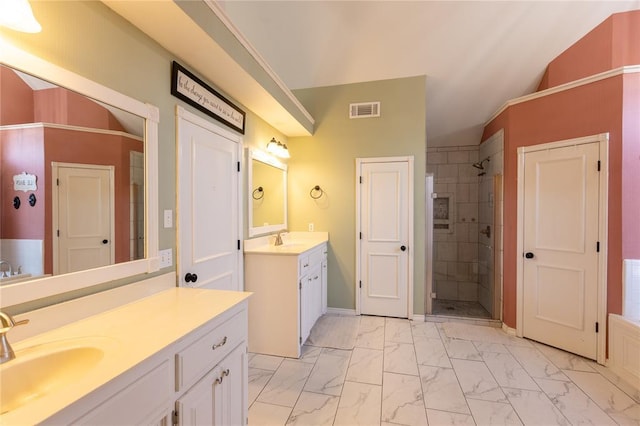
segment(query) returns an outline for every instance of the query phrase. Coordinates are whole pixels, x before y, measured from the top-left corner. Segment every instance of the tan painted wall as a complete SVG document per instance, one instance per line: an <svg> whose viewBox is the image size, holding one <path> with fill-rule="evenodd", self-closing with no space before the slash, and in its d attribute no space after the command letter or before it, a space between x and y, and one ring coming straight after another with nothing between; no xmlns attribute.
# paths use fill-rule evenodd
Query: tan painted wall
<svg viewBox="0 0 640 426"><path fill-rule="evenodd" d="M424 313L425 251L424 237L425 211L425 154L426 150L425 97L426 77L417 77L299 90L293 92L316 120L316 133L311 137L290 138L288 146L291 153L289 164L289 230L306 231L309 223L314 223L315 231L329 231L328 307L355 309L356 244L355 169L355 158L402 156L414 156L414 254L415 258L414 279L414 313ZM381 118L349 119L349 103L381 101ZM320 185L326 194L318 200L312 200L308 193L314 185Z"/></svg>

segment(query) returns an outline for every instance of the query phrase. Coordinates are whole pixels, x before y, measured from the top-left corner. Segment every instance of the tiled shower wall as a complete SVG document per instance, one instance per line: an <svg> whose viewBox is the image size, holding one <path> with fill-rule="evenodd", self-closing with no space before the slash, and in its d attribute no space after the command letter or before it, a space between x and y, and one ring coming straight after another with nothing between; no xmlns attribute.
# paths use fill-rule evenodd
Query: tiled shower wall
<svg viewBox="0 0 640 426"><path fill-rule="evenodd" d="M434 229L433 246L434 258L433 291L437 294L437 299L471 301L478 301L478 173L481 171L471 166L478 161L479 146L463 146L459 147L444 147L427 149L427 173L434 173L434 193L448 197L450 201L449 212L451 219L450 229Z"/></svg>

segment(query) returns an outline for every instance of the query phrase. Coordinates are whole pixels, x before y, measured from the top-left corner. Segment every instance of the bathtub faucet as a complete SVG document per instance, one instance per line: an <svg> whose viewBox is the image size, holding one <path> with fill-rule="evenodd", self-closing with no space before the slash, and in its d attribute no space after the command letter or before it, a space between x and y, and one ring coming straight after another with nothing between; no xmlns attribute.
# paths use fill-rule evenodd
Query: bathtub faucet
<svg viewBox="0 0 640 426"><path fill-rule="evenodd" d="M10 263L8 261L0 260L0 276L5 277L11 277L12 273L12 267ZM2 265L5 264L8 266L8 273L7 275L7 270L2 271Z"/></svg>

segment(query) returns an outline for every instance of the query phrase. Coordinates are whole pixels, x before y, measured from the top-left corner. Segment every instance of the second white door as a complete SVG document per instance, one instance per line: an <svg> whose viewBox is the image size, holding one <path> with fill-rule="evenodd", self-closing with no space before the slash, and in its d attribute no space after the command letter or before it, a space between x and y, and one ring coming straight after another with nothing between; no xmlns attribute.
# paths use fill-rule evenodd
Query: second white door
<svg viewBox="0 0 640 426"><path fill-rule="evenodd" d="M359 236L360 280L360 314L408 318L409 314L410 256L410 231L412 213L410 207L411 194L409 176L410 165L409 160L403 161L362 161L359 166L360 178L360 227Z"/></svg>
<svg viewBox="0 0 640 426"><path fill-rule="evenodd" d="M598 277L599 147L598 143L584 144L526 153L524 163L524 233L523 336L596 360L597 340L596 332L598 293Z"/></svg>
<svg viewBox="0 0 640 426"><path fill-rule="evenodd" d="M178 259L179 282L181 286L198 287L225 290L241 290L241 271L239 192L239 157L240 145L237 137L213 124L183 110L179 110L178 129L179 136L178 145L178 199L179 213L178 232L179 236Z"/></svg>

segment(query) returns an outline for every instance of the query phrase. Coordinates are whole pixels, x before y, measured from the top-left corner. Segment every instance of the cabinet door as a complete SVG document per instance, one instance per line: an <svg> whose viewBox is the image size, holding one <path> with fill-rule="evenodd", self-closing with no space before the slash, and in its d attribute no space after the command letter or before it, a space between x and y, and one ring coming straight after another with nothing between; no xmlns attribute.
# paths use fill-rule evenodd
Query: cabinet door
<svg viewBox="0 0 640 426"><path fill-rule="evenodd" d="M328 305L327 302L327 286L328 266L328 262L325 258L322 263L321 280L322 302L322 314L326 314Z"/></svg>
<svg viewBox="0 0 640 426"><path fill-rule="evenodd" d="M309 273L310 289L311 296L310 297L310 308L311 310L310 317L311 322L310 327L311 329L322 314L322 268L321 264L317 264Z"/></svg>
<svg viewBox="0 0 640 426"><path fill-rule="evenodd" d="M312 300L311 281L308 275L300 278L300 330L300 344L303 344L309 336L313 324L312 319Z"/></svg>
<svg viewBox="0 0 640 426"><path fill-rule="evenodd" d="M178 414L178 425L188 425L192 426L199 425L242 426L246 425L248 391L247 384L248 380L246 352L246 345L241 344L176 402L176 410Z"/></svg>

